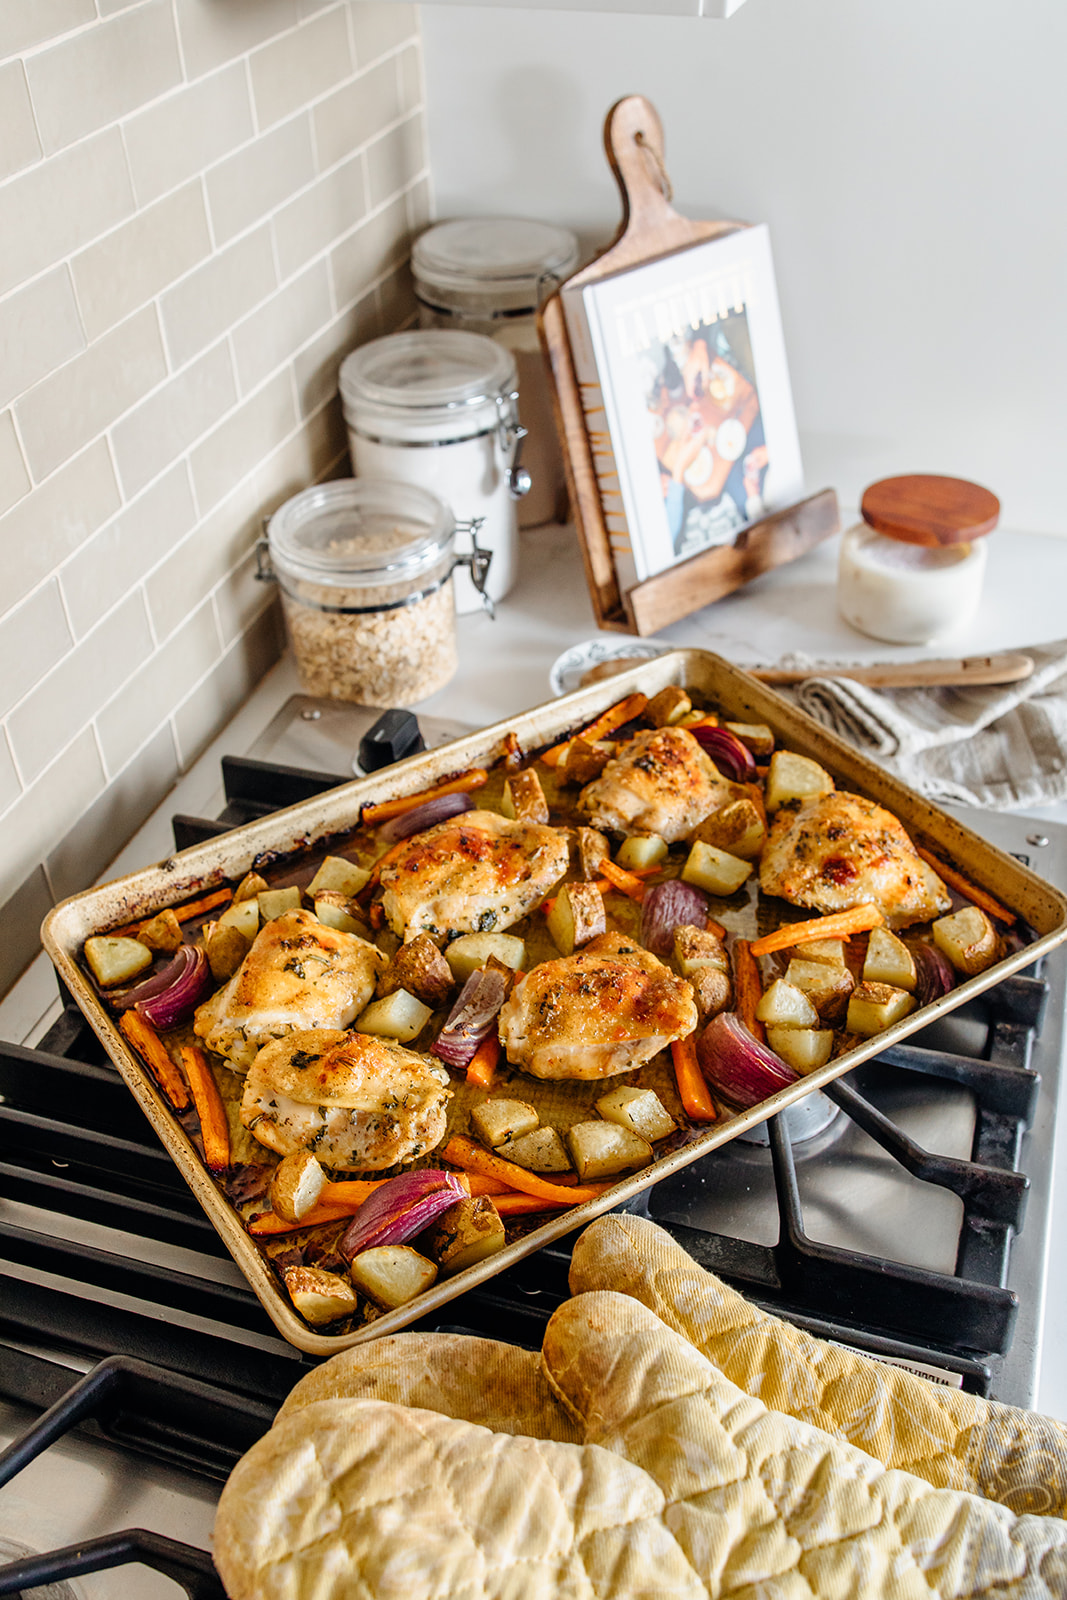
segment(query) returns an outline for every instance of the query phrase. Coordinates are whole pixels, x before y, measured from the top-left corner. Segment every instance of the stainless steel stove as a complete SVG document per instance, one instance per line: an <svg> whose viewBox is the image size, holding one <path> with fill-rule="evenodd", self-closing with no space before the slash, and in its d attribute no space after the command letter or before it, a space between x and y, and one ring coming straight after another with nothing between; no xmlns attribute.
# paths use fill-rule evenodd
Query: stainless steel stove
<svg viewBox="0 0 1067 1600"><path fill-rule="evenodd" d="M0 1597L32 1583L69 1583L88 1600L185 1592L207 1597L220 1592L202 1553L218 1484L309 1363L276 1334L76 1011L66 1007L32 1048L0 1045L0 1395L12 1403L0 1418L9 1437L35 1412L55 1404L36 1440L0 1454L0 1481L42 1441L48 1450L0 1492L0 1537L41 1548L70 1546L60 1562L0 1570ZM642 1197L650 1215L671 1229L694 1256L758 1301L827 1337L1018 1405L1033 1401L1048 1249L1053 1135L1063 1053L1066 953L1047 957L1042 971L1020 975L778 1119L751 1142L736 1141ZM246 750L224 762L223 784L204 807L207 817L174 819L180 844L347 779L375 713L295 696ZM447 1326L537 1347L546 1318L566 1293L566 1240L449 1306ZM969 823L1059 885L1067 887L1067 828L1017 816L968 815ZM62 1531L40 1488L93 1451L139 1466L79 1513L77 1532ZM115 1535L145 1494L157 1496L148 1521L172 1540L123 1540ZM433 746L467 730L452 720L423 718L422 735ZM158 1511L169 1493L184 1508L176 1523ZM70 1442L54 1442L67 1422L83 1428Z"/></svg>

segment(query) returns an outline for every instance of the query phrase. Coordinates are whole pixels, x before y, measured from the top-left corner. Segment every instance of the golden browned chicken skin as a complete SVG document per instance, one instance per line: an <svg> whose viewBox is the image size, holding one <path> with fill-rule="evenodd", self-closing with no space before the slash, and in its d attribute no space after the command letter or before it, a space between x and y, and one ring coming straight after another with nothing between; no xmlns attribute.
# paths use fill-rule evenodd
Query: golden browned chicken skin
<svg viewBox="0 0 1067 1600"><path fill-rule="evenodd" d="M499 1035L510 1062L541 1079L601 1079L625 1072L648 1060L672 1041L690 1034L699 1020L691 987L646 950L624 936L610 932L593 940L575 955L542 963L517 981L499 1016Z"/></svg>
<svg viewBox="0 0 1067 1600"><path fill-rule="evenodd" d="M378 973L388 964L385 955L361 937L324 926L310 911L294 910L265 924L235 975L195 1012L194 1031L210 1049L224 1056L239 1070L247 1069L262 1046L298 1028L348 1026L372 998Z"/></svg>
<svg viewBox="0 0 1067 1600"><path fill-rule="evenodd" d="M870 901L879 907L891 928L902 928L940 915L949 909L952 901L942 881L921 859L900 822L887 810L864 797L838 790L798 803L786 803L774 816L761 859L760 890L804 907L828 914Z"/></svg>
<svg viewBox="0 0 1067 1600"><path fill-rule="evenodd" d="M445 1134L447 1102L450 1097L448 1073L439 1063L409 1050L392 1040L335 1029L300 1030L261 1049L245 1080L240 1119L261 1144L283 1156L307 1148L328 1168L355 1171L378 1171L416 1158L435 1148Z"/></svg>
<svg viewBox="0 0 1067 1600"><path fill-rule="evenodd" d="M421 931L438 938L450 932L503 931L539 905L567 870L569 854L566 836L551 826L506 818L494 812L476 810L443 822L413 837L407 850L382 871L383 909L393 931L408 940Z"/></svg>
<svg viewBox="0 0 1067 1600"><path fill-rule="evenodd" d="M711 812L746 791L722 777L692 734L683 728L669 727L638 733L607 765L599 776L581 791L577 804L595 826L623 833L655 833L670 843L683 838Z"/></svg>

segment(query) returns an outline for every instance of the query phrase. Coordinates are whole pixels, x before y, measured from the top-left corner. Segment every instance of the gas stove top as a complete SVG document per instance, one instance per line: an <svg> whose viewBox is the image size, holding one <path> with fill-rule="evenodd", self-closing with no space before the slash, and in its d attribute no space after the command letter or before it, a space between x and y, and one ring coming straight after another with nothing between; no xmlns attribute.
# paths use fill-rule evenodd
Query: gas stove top
<svg viewBox="0 0 1067 1600"><path fill-rule="evenodd" d="M1063 1051L1066 954L1061 948L1037 970L1013 978L769 1124L749 1142L735 1141L641 1197L641 1203L703 1263L759 1302L821 1335L1015 1405L1033 1402L1048 1246L1053 1133ZM278 1337L76 1010L66 1006L34 1047L0 1047L0 1395L38 1410L59 1404L39 1436L49 1445L62 1424L85 1423L122 1450L124 1460L153 1458L152 1473L195 1474L201 1529L218 1485L310 1362ZM362 740L379 713L294 696L244 752L227 759L205 817L175 817L176 842L183 845L350 778ZM538 1347L545 1321L566 1293L568 1245L564 1240L450 1305L443 1326ZM968 823L1059 885L1067 885L1067 828L1017 816L967 815ZM144 1574L86 1573L85 1554L50 1568L16 1569L20 1586L63 1577L102 1597L155 1594ZM199 1533L185 1570L171 1546L133 1546L125 1555L184 1582L188 1593L215 1594ZM17 1480L0 1494L0 1536L46 1546L64 1541L29 1518ZM454 720L421 719L424 741L432 747L468 730ZM103 1563L124 1558L114 1540L97 1552ZM18 1466L32 1446L17 1446L6 1467ZM47 1473L48 1455L27 1470Z"/></svg>

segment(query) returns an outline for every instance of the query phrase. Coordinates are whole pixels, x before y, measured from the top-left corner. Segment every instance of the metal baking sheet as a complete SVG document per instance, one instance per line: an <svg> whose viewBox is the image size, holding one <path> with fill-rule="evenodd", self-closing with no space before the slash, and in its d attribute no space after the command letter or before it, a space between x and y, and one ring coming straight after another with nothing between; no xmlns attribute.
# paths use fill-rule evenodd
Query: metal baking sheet
<svg viewBox="0 0 1067 1600"><path fill-rule="evenodd" d="M183 851L139 872L81 893L55 907L43 923L42 941L57 970L280 1333L305 1352L325 1357L358 1343L399 1331L541 1247L630 1198L935 1020L1067 939L1067 897L953 818L888 775L785 700L718 656L700 650L678 650L483 730ZM501 757L504 734L515 732L524 751L546 747L634 690L652 694L673 683L705 695L731 721L769 723L781 744L826 766L841 787L866 795L896 814L914 840L933 849L1018 914L1034 935L1033 941L978 975L748 1111L725 1117L590 1202L546 1218L498 1254L433 1287L405 1306L342 1334L317 1332L301 1319L239 1215L209 1174L140 1059L133 1053L81 967L81 951L86 936L127 924L242 876L264 855L281 862L357 825L362 805L421 790L466 767L491 766ZM724 911L721 919L738 932L753 933L733 919L742 913ZM564 1098L571 1085L548 1085ZM458 1092L453 1106L463 1112L463 1096ZM587 1096L579 1110L589 1116Z"/></svg>

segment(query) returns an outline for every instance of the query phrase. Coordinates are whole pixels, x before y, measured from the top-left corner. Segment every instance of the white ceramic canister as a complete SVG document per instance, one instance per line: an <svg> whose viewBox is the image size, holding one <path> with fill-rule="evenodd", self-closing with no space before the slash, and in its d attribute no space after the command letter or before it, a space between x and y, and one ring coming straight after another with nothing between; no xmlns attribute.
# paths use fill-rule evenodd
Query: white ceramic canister
<svg viewBox="0 0 1067 1600"><path fill-rule="evenodd" d="M839 556L837 595L841 615L857 630L878 639L901 644L929 644L954 632L972 618L980 603L986 560L985 536L996 527L1000 503L991 492L969 481L934 475L910 475L878 481L865 491L861 503L863 521L844 533Z"/></svg>
<svg viewBox="0 0 1067 1600"><path fill-rule="evenodd" d="M434 225L414 243L412 269L422 328L454 328L488 336L512 352L517 366L520 420L527 430L522 459L531 476L531 489L518 506L518 524L526 528L566 518L566 486L553 406L550 376L538 334L537 313L542 302L576 269L579 253L578 239L570 230L535 220L505 218L459 219Z"/></svg>
<svg viewBox="0 0 1067 1600"><path fill-rule="evenodd" d="M450 682L457 666L453 573L458 561L468 561L479 582L485 575L477 548L472 557L456 557L456 525L450 508L430 492L412 484L348 479L312 486L286 501L268 521L266 538L259 544L259 577L278 582L289 637L303 688L310 695L388 708L411 706Z"/></svg>
<svg viewBox="0 0 1067 1600"><path fill-rule="evenodd" d="M357 478L401 481L425 487L451 507L459 521L476 524L478 544L491 555L485 591L495 601L510 591L518 568L516 503L527 481L516 459L523 432L517 420L517 370L509 352L484 336L460 331L428 330L403 332L373 341L348 355L340 368L340 387L353 467ZM456 610L462 614L480 609L484 601L466 574L455 574Z"/></svg>

